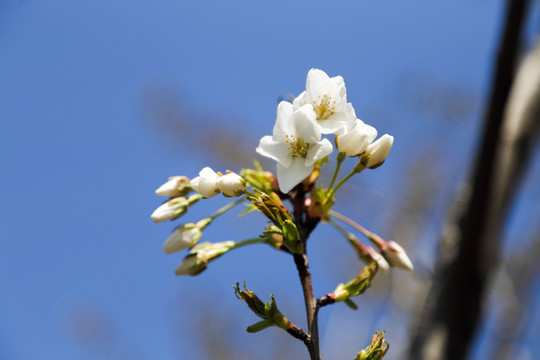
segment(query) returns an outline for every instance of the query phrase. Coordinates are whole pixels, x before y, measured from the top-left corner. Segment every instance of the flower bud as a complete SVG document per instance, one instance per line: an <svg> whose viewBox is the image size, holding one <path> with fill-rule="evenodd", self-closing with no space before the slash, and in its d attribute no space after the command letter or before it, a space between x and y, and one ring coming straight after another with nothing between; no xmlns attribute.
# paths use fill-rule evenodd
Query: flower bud
<svg viewBox="0 0 540 360"><path fill-rule="evenodd" d="M364 152L367 148L377 136L377 130L373 127L362 122L361 120L357 119L354 127L347 133L336 137L336 145L340 153L344 153L348 156L352 157L357 156Z"/></svg>
<svg viewBox="0 0 540 360"><path fill-rule="evenodd" d="M225 196L230 197L236 197L241 195L245 193L246 187L246 181L240 176L235 173L228 171L226 175L220 176L217 180L217 187Z"/></svg>
<svg viewBox="0 0 540 360"><path fill-rule="evenodd" d="M184 259L180 265L175 269L175 275L189 275L194 276L200 273L206 269L207 265L205 262L201 262L198 258L197 254L188 254Z"/></svg>
<svg viewBox="0 0 540 360"><path fill-rule="evenodd" d="M162 185L155 191L156 195L174 197L187 195L191 191L190 182L189 178L185 176L174 176L170 177L168 181Z"/></svg>
<svg viewBox="0 0 540 360"><path fill-rule="evenodd" d="M381 165L389 154L394 140L393 136L386 134L380 138L376 141L372 143L366 148L365 153L361 158L361 162L368 168L373 169Z"/></svg>
<svg viewBox="0 0 540 360"><path fill-rule="evenodd" d="M388 262L386 260L381 254L371 247L367 245L366 249L367 251L367 255L365 259L363 257L362 261L363 260L368 264L373 261L377 263L378 267L385 273L388 273L390 266Z"/></svg>
<svg viewBox="0 0 540 360"><path fill-rule="evenodd" d="M381 250L381 254L392 267L398 267L407 270L412 271L414 268L412 263L405 251L399 244L393 241L387 241L384 246Z"/></svg>
<svg viewBox="0 0 540 360"><path fill-rule="evenodd" d="M217 186L218 174L208 167L206 167L200 171L199 176L191 180L190 184L193 189L204 197L209 198L221 193Z"/></svg>
<svg viewBox="0 0 540 360"><path fill-rule="evenodd" d="M206 269L208 263L224 254L235 247L236 243L233 241L224 241L226 242L212 243L206 242L198 245L191 249L190 254L186 256L181 264L176 268L175 273L177 275L197 275Z"/></svg>
<svg viewBox="0 0 540 360"><path fill-rule="evenodd" d="M356 296L365 292L370 285L378 269L378 264L372 263L364 268L358 275L358 276L346 284L339 284L334 293L334 299L336 302L348 300L351 297Z"/></svg>
<svg viewBox="0 0 540 360"><path fill-rule="evenodd" d="M378 360L382 359L388 350L389 346L388 342L384 339L384 330L380 332L376 331L374 336L372 338L370 345L366 348L358 353L354 360Z"/></svg>
<svg viewBox="0 0 540 360"><path fill-rule="evenodd" d="M168 254L180 251L186 248L194 246L200 239L202 235L202 231L196 224L192 223L187 223L175 229L171 235L167 238L163 245L164 251Z"/></svg>
<svg viewBox="0 0 540 360"><path fill-rule="evenodd" d="M190 204L187 198L182 197L178 197L170 200L164 203L155 210L151 215L151 219L156 223L171 219L177 218L184 214L187 210Z"/></svg>

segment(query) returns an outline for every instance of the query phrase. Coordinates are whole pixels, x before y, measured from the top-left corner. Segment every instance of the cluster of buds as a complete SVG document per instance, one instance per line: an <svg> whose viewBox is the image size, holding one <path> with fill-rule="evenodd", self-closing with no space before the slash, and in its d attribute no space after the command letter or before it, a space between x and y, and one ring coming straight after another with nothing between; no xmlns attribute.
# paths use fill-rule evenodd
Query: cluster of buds
<svg viewBox="0 0 540 360"><path fill-rule="evenodd" d="M238 197L245 193L246 189L246 182L242 177L231 171L227 170L225 175L219 172L217 173L210 168L206 167L200 171L199 176L191 180L190 184L193 190L199 193L205 198L209 198L221 193L227 197Z"/></svg>

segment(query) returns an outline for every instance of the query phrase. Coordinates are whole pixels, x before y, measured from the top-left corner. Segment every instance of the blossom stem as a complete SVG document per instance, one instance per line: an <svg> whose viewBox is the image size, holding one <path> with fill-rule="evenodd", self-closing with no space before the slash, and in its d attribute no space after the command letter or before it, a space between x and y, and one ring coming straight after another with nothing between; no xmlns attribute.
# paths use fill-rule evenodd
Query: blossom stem
<svg viewBox="0 0 540 360"><path fill-rule="evenodd" d="M354 241L355 239L354 235L348 232L340 225L334 220L331 218L328 219L328 220L331 225L346 238L350 241Z"/></svg>
<svg viewBox="0 0 540 360"><path fill-rule="evenodd" d="M254 238L235 242L235 245L231 248L234 249L247 245L249 245L259 243L268 243L268 241L266 238L258 237L259 238Z"/></svg>
<svg viewBox="0 0 540 360"><path fill-rule="evenodd" d="M331 189L329 193L326 198L325 203L326 204L332 199L335 194L340 187L350 178L357 173L361 171L357 171L356 167L347 175L337 184L335 188Z"/></svg>
<svg viewBox="0 0 540 360"><path fill-rule="evenodd" d="M378 235L368 230L362 226L351 219L331 209L328 214L346 223L360 232L376 245L379 247L384 245L385 241Z"/></svg>
<svg viewBox="0 0 540 360"><path fill-rule="evenodd" d="M219 209L213 214L208 217L211 218L213 220L218 216L224 213L232 208L237 205L241 203L245 200L244 198L240 198L235 201L228 204Z"/></svg>
<svg viewBox="0 0 540 360"><path fill-rule="evenodd" d="M341 155L345 153L339 153L337 157L337 162L335 170L333 174L333 176L328 187L328 191L330 191L336 179L342 163L344 160L345 158L346 157Z"/></svg>

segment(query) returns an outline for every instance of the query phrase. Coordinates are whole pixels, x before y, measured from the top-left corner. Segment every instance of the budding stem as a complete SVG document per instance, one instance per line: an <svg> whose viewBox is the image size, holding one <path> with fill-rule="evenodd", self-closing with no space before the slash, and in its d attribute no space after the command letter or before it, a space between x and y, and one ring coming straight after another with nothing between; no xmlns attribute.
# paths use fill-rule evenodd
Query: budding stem
<svg viewBox="0 0 540 360"><path fill-rule="evenodd" d="M343 153L339 153L337 157L337 164L330 183L328 187L328 192L329 192L333 185L336 179L342 163L346 157L339 155Z"/></svg>
<svg viewBox="0 0 540 360"><path fill-rule="evenodd" d="M333 210L329 210L329 215L333 216L338 219L346 223L354 228L363 234L378 247L383 245L385 242L380 236L376 234L371 232L362 226L351 219Z"/></svg>
<svg viewBox="0 0 540 360"><path fill-rule="evenodd" d="M226 205L219 209L213 214L209 217L213 220L218 216L224 213L232 208L237 205L243 202L245 199L242 197Z"/></svg>
<svg viewBox="0 0 540 360"><path fill-rule="evenodd" d="M247 245L249 245L259 243L268 243L268 241L266 238L258 237L259 238L254 238L241 241L237 241L231 249L231 250L240 247Z"/></svg>

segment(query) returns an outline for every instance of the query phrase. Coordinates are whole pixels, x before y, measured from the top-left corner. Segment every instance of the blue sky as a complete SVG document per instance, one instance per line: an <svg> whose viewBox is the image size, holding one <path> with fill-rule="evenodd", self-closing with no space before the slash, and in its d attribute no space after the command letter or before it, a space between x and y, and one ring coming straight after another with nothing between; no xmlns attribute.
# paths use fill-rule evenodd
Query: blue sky
<svg viewBox="0 0 540 360"><path fill-rule="evenodd" d="M458 165L468 160L489 78L504 1L431 1L383 2L355 1L326 2L180 1L22 1L0 2L0 202L2 250L0 254L0 357L12 359L56 358L61 359L144 359L201 358L185 325L178 330L173 320L189 315L196 294L213 298L243 321L231 328L243 343L254 337L242 331L253 319L233 298L231 284L244 279L261 294L275 293L303 320L299 288L291 260L260 246L246 249L219 260L198 278L176 278L172 271L183 255L165 255L160 247L174 224L153 224L148 216L161 201L152 192L170 175L183 174L194 177L203 166L225 167L211 154L211 145L160 128L147 111L148 98L163 91L181 102L178 111L187 113L186 127L225 129L236 134L254 151L260 137L271 133L279 94L300 94L309 68L324 69L330 76L343 75L349 96L359 118L396 138L392 156L384 166L358 182L367 209L348 208L384 234L385 209L399 203L400 173L410 157L426 150L422 143L440 144L441 172L456 174L440 184L451 195L467 169ZM466 118L449 125L439 118L407 109L406 88L417 89L424 80L467 91L476 100ZM231 215L204 233L212 241L248 238L259 233L265 221L251 213L248 223ZM314 242L313 261L316 291L332 290L339 278L322 270L348 248ZM114 336L113 344L97 345L77 339L69 325L78 316L103 319ZM208 214L225 202L216 198L190 210L189 221ZM435 219L422 236L436 236L441 219ZM434 212L443 216L447 199L439 201ZM322 343L333 349L335 340L329 335ZM403 329L395 335L398 344L404 339ZM376 216L368 211L370 207L382 211ZM326 316L322 325L335 326ZM360 338L363 345L372 328Z"/></svg>

